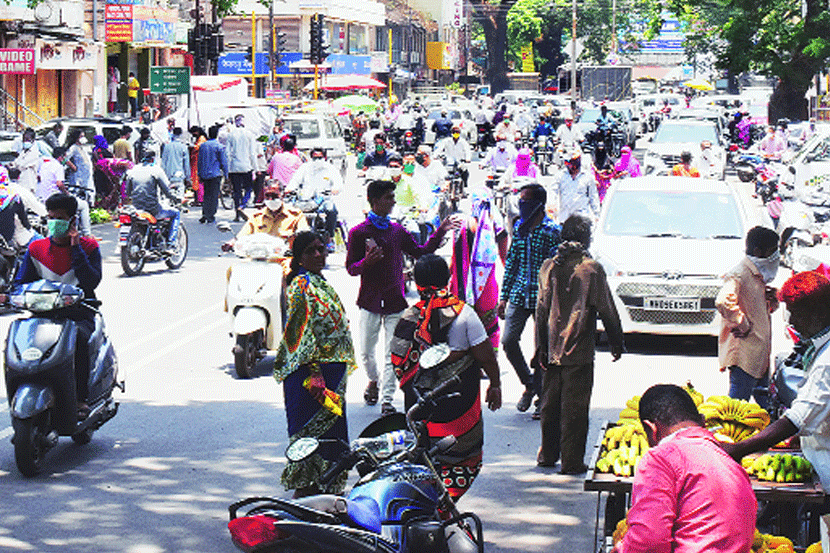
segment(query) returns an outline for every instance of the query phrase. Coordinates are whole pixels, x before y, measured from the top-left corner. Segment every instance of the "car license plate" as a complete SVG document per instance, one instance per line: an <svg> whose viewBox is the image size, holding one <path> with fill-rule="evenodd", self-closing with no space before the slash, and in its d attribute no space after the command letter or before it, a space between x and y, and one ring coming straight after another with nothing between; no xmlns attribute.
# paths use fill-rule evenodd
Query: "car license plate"
<svg viewBox="0 0 830 553"><path fill-rule="evenodd" d="M646 297L643 301L643 308L647 310L672 311L685 312L693 312L700 311L700 298L666 297Z"/></svg>

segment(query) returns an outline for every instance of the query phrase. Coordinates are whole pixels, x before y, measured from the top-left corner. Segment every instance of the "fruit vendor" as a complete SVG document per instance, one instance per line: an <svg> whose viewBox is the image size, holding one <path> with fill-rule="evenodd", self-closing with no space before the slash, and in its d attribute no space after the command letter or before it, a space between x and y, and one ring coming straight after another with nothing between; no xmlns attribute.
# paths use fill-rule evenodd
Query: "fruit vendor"
<svg viewBox="0 0 830 553"><path fill-rule="evenodd" d="M651 448L640 460L634 479L632 491L632 505L627 516L628 531L616 548L617 553L647 552L654 553L713 551L736 553L749 551L753 541L757 503L748 476L742 467L723 452L714 436L703 427L703 420L691 396L682 388L675 385L661 384L650 387L640 399L639 414Z"/></svg>
<svg viewBox="0 0 830 553"><path fill-rule="evenodd" d="M778 293L778 299L786 304L790 324L807 346L803 358L805 377L798 389L797 396L783 416L753 437L735 444L724 444L724 449L735 458L739 459L750 453L766 449L798 433L804 454L815 468L823 487L829 490L830 482L830 279L817 271L805 271L794 275L787 280Z"/></svg>

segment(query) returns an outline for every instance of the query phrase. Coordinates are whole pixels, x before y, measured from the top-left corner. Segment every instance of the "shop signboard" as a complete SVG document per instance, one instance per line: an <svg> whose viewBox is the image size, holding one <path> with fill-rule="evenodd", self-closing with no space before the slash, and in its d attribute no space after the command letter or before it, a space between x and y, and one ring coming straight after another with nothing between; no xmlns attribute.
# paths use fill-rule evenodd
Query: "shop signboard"
<svg viewBox="0 0 830 553"><path fill-rule="evenodd" d="M0 3L0 21L23 21L30 20L34 17L33 10L29 8L27 0L6 0Z"/></svg>
<svg viewBox="0 0 830 553"><path fill-rule="evenodd" d="M331 74L349 74L370 75L372 71L372 60L371 56L365 55L331 54L326 58L326 62L331 65Z"/></svg>
<svg viewBox="0 0 830 553"><path fill-rule="evenodd" d="M106 4L105 15L106 20L105 27L105 38L106 42L131 42L133 39L133 5Z"/></svg>
<svg viewBox="0 0 830 553"><path fill-rule="evenodd" d="M31 48L2 48L0 51L0 74L20 74L33 75L36 71L36 61L35 50Z"/></svg>
<svg viewBox="0 0 830 553"><path fill-rule="evenodd" d="M251 62L246 59L247 54L243 52L226 52L219 56L218 65L218 74L230 75L251 76L252 70ZM302 60L302 53L298 52L282 52L281 57L282 65L275 70L275 74L283 76L292 74L289 64ZM256 64L256 76L260 77L270 75L270 71L267 62L267 56L265 52L258 52L255 54Z"/></svg>
<svg viewBox="0 0 830 553"><path fill-rule="evenodd" d="M178 19L178 10L145 6L133 6L133 42L145 45L176 44L176 23Z"/></svg>
<svg viewBox="0 0 830 553"><path fill-rule="evenodd" d="M150 92L154 94L188 94L190 91L190 67L176 67L156 66L150 68Z"/></svg>
<svg viewBox="0 0 830 553"><path fill-rule="evenodd" d="M95 70L97 63L97 54L95 45L75 42L62 42L37 39L36 46L37 67L41 69L58 70Z"/></svg>

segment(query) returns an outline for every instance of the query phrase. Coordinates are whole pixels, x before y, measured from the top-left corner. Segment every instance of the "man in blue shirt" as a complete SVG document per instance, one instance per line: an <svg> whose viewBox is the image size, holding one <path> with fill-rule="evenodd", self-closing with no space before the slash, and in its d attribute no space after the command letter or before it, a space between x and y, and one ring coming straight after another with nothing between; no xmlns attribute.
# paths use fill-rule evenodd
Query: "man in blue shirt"
<svg viewBox="0 0 830 553"><path fill-rule="evenodd" d="M184 194L184 183L191 178L190 172L191 172L190 160L187 146L181 140L183 132L182 127L175 127L172 131L171 140L163 146L161 157L161 167L166 175L170 184L170 189L177 197L180 202Z"/></svg>
<svg viewBox="0 0 830 553"><path fill-rule="evenodd" d="M218 206L218 201L221 178L228 178L228 164L227 153L224 146L217 139L220 126L214 125L207 130L209 140L200 145L197 165L199 178L204 188L204 199L202 207L202 216L199 220L200 223L213 223Z"/></svg>
<svg viewBox="0 0 830 553"><path fill-rule="evenodd" d="M538 286L538 274L543 262L554 255L560 240L560 228L546 214L547 193L541 185L533 183L521 188L519 205L520 215L514 226L512 241L507 256L497 312L499 317L505 321L502 336L502 344L507 357L526 389L516 407L522 413L529 408L534 396L539 394L541 387L541 374L538 370L531 373L519 342L528 318L535 315Z"/></svg>

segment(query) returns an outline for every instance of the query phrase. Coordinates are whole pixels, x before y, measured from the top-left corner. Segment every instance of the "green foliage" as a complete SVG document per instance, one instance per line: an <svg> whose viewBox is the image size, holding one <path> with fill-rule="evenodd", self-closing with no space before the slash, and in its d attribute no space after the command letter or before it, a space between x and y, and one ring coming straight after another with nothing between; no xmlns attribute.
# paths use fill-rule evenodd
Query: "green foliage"
<svg viewBox="0 0 830 553"><path fill-rule="evenodd" d="M235 10L238 0L211 0L211 2L216 8L217 16L220 18L233 14ZM261 0L260 3L266 7L270 5Z"/></svg>

